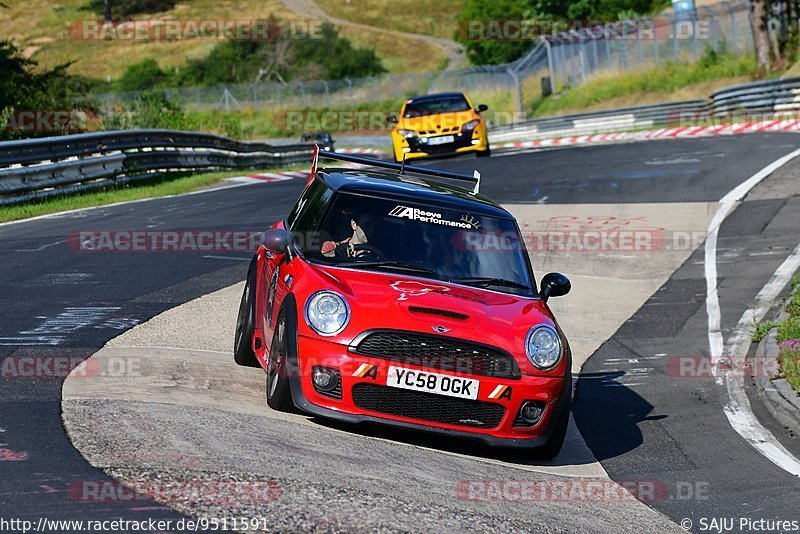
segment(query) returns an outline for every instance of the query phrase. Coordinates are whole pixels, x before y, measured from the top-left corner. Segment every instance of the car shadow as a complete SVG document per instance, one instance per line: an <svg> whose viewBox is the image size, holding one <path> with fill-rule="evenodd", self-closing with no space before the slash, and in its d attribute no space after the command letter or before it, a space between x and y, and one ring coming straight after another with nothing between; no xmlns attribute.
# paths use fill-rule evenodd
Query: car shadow
<svg viewBox="0 0 800 534"><path fill-rule="evenodd" d="M643 435L640 425L644 422L665 419L667 415L651 415L654 406L625 384L624 380L628 375L623 371L585 373L580 375L577 382L573 399L573 415L578 427L594 457L599 461L614 458L637 448L643 443Z"/></svg>
<svg viewBox="0 0 800 534"><path fill-rule="evenodd" d="M495 460L522 465L548 467L588 466L601 460L621 454L639 446L643 440L638 424L653 418L649 414L653 407L634 392L616 380L624 376L625 372L582 374L575 383L573 399L573 410L564 447L559 455L553 460L545 460L536 456L535 451L491 447L473 439L445 437L420 431L401 429L369 423L355 425L313 416L310 421L323 426L351 433L399 443L480 458ZM603 408L610 405L627 406L623 412Z"/></svg>

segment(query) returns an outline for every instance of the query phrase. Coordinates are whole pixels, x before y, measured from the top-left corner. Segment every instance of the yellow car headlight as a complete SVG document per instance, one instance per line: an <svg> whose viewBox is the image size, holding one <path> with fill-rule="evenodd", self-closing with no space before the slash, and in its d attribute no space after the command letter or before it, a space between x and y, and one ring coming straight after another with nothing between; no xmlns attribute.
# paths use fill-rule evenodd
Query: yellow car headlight
<svg viewBox="0 0 800 534"><path fill-rule="evenodd" d="M473 120L471 121L466 123L462 125L462 130L473 130L478 127L481 121L479 120Z"/></svg>

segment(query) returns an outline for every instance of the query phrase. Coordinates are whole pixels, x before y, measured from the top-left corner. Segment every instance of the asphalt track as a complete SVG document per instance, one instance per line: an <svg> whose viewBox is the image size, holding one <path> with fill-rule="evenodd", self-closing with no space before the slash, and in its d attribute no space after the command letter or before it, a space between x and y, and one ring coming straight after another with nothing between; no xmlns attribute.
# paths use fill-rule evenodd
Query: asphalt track
<svg viewBox="0 0 800 534"><path fill-rule="evenodd" d="M701 253L697 253L589 360L577 385L574 410L576 422L589 446L613 480L650 479L676 483L700 482L704 498L670 498L651 504L673 519L741 516L798 519L798 481L764 459L735 434L725 418L713 383L677 379L665 373L665 357L708 354ZM139 253L85 253L69 248L69 236L82 230L261 230L284 215L302 185L298 182L277 182L90 210L0 227L0 358L30 354L87 357L120 332L175 306L242 280L246 267L243 254ZM488 160L454 159L437 161L435 165L452 170L480 169L484 176L482 191L500 202L611 203L715 201L767 164L797 148L799 139L793 134L766 134L735 137L664 141L496 155ZM107 475L89 465L71 445L60 422L60 380L1 377L0 382L0 446L21 460L0 462L0 505L3 517L77 519L179 517L174 511L158 505L75 502L68 494L69 485L79 480L99 480ZM797 242L797 199L780 190L769 192L770 179L722 226L720 274L724 332L728 335L764 283ZM629 361L651 357L646 376L632 385ZM798 452L792 437L773 430L787 447Z"/></svg>

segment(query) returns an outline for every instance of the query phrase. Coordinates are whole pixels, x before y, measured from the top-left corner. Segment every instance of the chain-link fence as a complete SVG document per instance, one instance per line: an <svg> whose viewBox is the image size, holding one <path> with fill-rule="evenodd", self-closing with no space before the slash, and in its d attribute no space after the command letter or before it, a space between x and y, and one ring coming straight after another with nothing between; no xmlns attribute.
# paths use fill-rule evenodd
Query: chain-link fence
<svg viewBox="0 0 800 534"><path fill-rule="evenodd" d="M541 39L524 56L513 63L437 72L391 74L368 78L191 87L164 90L166 97L188 109L205 110L256 110L269 108L298 109L337 109L385 103L390 110L396 108L398 101L419 94L452 90L465 91L476 101L489 104L495 112L507 112L508 118L499 122L512 121L517 114L522 115L529 104L543 95L568 86L579 86L598 74L653 68L670 61L698 60L707 50L738 55L753 53L753 41L750 26L748 0L724 1L712 7L704 6L689 14L676 12L638 21L627 21L636 29L633 37L621 36L617 28L602 25L561 32ZM97 101L102 110L109 111L124 109L142 96L134 92L98 95ZM780 20L771 25L773 31L779 31Z"/></svg>

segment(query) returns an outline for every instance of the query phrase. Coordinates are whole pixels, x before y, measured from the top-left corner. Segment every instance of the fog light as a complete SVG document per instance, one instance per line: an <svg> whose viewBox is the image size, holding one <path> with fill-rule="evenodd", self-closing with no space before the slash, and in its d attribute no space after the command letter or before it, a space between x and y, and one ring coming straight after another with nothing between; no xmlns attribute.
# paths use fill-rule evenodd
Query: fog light
<svg viewBox="0 0 800 534"><path fill-rule="evenodd" d="M545 409L545 403L538 401L527 401L522 404L518 417L516 417L515 426L535 426L541 419Z"/></svg>
<svg viewBox="0 0 800 534"><path fill-rule="evenodd" d="M312 371L312 376L314 387L319 391L326 393L330 393L334 391L339 384L339 372L336 370L324 367L314 367Z"/></svg>

